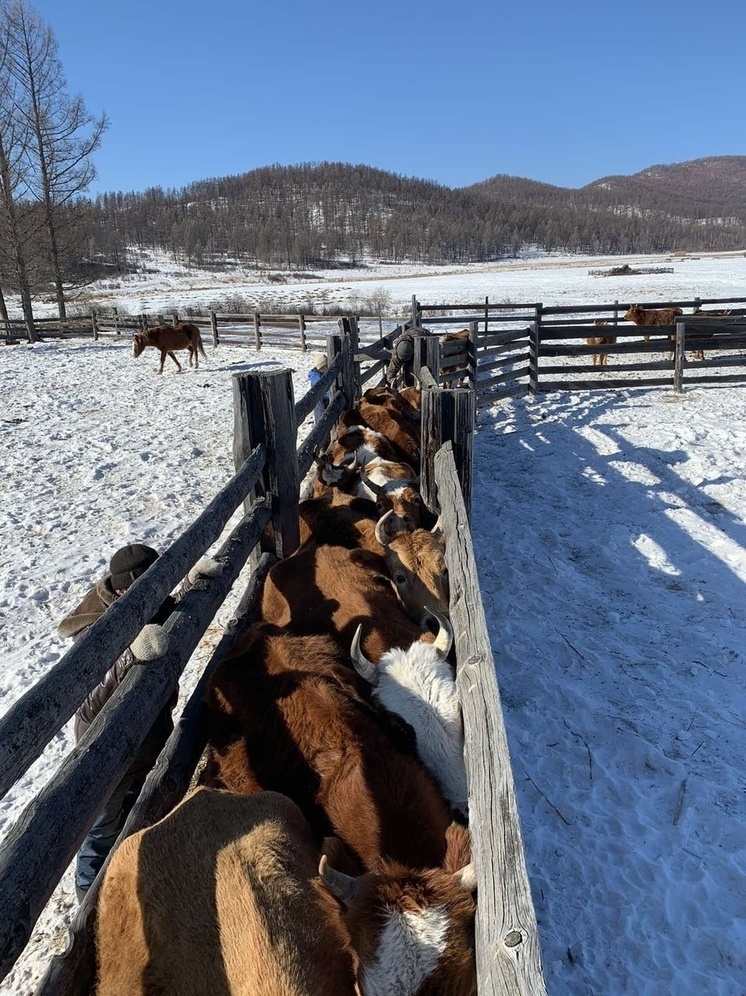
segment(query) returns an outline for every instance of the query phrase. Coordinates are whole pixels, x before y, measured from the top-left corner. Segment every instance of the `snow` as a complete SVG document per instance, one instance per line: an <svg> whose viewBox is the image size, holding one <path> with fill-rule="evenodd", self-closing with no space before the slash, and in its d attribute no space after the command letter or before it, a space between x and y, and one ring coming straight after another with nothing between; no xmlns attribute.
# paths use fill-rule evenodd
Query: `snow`
<svg viewBox="0 0 746 996"><path fill-rule="evenodd" d="M517 398L480 410L475 443L472 528L514 770L518 802L549 991L585 994L737 994L746 991L743 906L746 691L744 683L746 549L746 392L741 386L695 387L680 395L649 388ZM5 488L0 513L0 709L3 713L69 649L54 628L102 572L113 549L133 540L167 548L232 476L232 373L273 362L293 368L296 397L307 391L311 354L222 344L195 372L155 374L157 356L151 349L134 361L128 342L71 340L0 348L1 431ZM422 303L484 299L551 304L735 296L746 288L746 258L722 255L674 262L675 274L595 279L586 270L621 260L534 259L446 272L376 270L303 285L311 296L321 286L341 296L383 286L404 314L414 293ZM75 902L70 871L50 901L20 962L0 986L0 994L31 993L53 951L61 950ZM3 836L73 746L69 723L1 804L0 832ZM154 275L130 297L120 289L119 305L135 311L180 308L193 292L193 271ZM237 585L189 663L182 687L182 702L242 593ZM629 257L629 263L660 263L664 257ZM270 286L293 297L299 284Z"/></svg>

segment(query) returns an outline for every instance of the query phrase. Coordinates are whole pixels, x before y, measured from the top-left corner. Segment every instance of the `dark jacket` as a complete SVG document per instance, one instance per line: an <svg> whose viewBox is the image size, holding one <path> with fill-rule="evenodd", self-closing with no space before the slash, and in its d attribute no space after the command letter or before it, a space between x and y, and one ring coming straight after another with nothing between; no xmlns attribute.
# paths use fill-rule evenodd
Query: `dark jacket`
<svg viewBox="0 0 746 996"><path fill-rule="evenodd" d="M421 328L412 328L404 331L394 342L390 361L386 373L386 381L390 387L397 386L397 381L400 375L404 386L412 386L414 383L413 368L415 360L415 353L418 348L418 340L431 334L428 330ZM417 359L419 364L419 355Z"/></svg>
<svg viewBox="0 0 746 996"><path fill-rule="evenodd" d="M74 724L75 739L78 743L95 718L118 687L135 660L132 650L128 647L106 673L103 679L89 694L76 712ZM60 622L57 629L60 636L79 639L88 628L101 617L109 606L119 597L111 586L110 575L106 574L87 594L77 607ZM163 624L172 613L177 603L192 586L185 578L175 597L169 594L150 622ZM170 713L176 701L178 690L173 700L157 719L154 728L166 723L171 724Z"/></svg>

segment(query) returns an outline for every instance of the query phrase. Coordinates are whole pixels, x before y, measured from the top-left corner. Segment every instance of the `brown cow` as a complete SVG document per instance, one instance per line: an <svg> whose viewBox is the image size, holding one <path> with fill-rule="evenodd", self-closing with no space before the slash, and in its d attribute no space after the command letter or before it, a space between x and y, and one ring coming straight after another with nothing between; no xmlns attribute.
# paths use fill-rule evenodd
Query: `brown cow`
<svg viewBox="0 0 746 996"><path fill-rule="evenodd" d="M644 309L638 305L632 305L624 315L624 320L633 322L637 325L644 326L665 326L675 325L677 317L683 315L682 309L673 307L665 309ZM650 335L644 335L644 341L649 341ZM670 353L669 360L674 355ZM670 340L675 337L669 336Z"/></svg>
<svg viewBox="0 0 746 996"><path fill-rule="evenodd" d="M431 528L438 519L427 508L418 489L418 478L413 469L406 464L394 464L382 461L372 461L364 468L360 469L361 486L366 489L366 493L374 497L379 518L392 510L398 528L411 530L422 527Z"/></svg>
<svg viewBox="0 0 746 996"><path fill-rule="evenodd" d="M299 634L334 634L345 647L349 647L359 623L365 622L364 654L376 662L390 647L407 647L420 638L431 641L432 637L406 615L399 597L403 581L396 589L388 573L384 557L364 549L347 549L337 546L308 543L291 556L275 564L268 574L263 591L261 612L264 620ZM418 617L425 603L421 600L419 604ZM437 620L433 619L433 628L437 629Z"/></svg>
<svg viewBox="0 0 746 996"><path fill-rule="evenodd" d="M253 626L236 650L218 664L207 691L208 762L202 780L214 786L248 794L265 789L283 792L299 804L319 838L334 832L367 871L373 869L379 857L392 858L416 869L443 865L447 852L446 833L452 821L451 811L434 778L396 732L389 713L375 711L358 690L365 685L349 664L348 656L330 636L297 636L265 623Z"/></svg>
<svg viewBox="0 0 746 996"><path fill-rule="evenodd" d="M199 788L158 823L127 838L115 852L102 882L96 923L98 996L151 996L156 993L201 996L220 993L224 996L353 996L355 992L355 960L335 902L315 878L320 858L309 827L295 803L276 793L245 796ZM369 936L361 926L360 938Z"/></svg>
<svg viewBox="0 0 746 996"><path fill-rule="evenodd" d="M160 351L161 356L158 374L162 374L166 356L170 356L176 364L180 373L182 368L173 351L187 348L189 355L189 365L198 368L198 354L206 355L202 343L200 329L193 323L182 323L175 326L158 326L133 335L133 353L136 358L141 355L145 348L152 346Z"/></svg>
<svg viewBox="0 0 746 996"><path fill-rule="evenodd" d="M461 365L456 367L441 367L439 371L440 375L450 375L448 380L444 381L442 386L446 388L462 387L469 378L471 373L469 345L470 333L468 328L460 331L446 333L443 337L442 342L459 342L463 344L463 355L461 352L447 356L442 356L441 365L445 359L451 360L456 356L463 361Z"/></svg>
<svg viewBox="0 0 746 996"><path fill-rule="evenodd" d="M587 338L586 341L589 346L606 345L615 344L617 340L615 336L605 335L595 337ZM598 364L602 366L606 366L608 359L608 353L604 352L591 354L593 365ZM593 323L598 327L602 327L609 326L607 322L603 320L597 320Z"/></svg>

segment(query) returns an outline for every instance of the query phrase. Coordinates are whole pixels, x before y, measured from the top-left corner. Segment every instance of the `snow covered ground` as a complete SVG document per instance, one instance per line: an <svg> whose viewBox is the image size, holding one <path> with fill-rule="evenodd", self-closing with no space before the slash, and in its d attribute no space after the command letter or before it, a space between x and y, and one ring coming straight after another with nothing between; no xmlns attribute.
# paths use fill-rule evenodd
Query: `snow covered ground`
<svg viewBox="0 0 746 996"><path fill-rule="evenodd" d="M612 996L729 996L746 992L743 904L746 723L744 585L746 578L746 391L741 387L697 388L676 399L669 391L645 389L521 398L481 410L476 438L473 532L509 738L526 850L550 992ZM113 549L135 539L166 549L232 475L232 373L276 361L293 368L297 396L308 388L309 354L223 345L195 371L156 377L152 350L135 362L127 342L52 341L1 349L3 501L0 505L0 713L4 711L67 650L54 626L102 572ZM586 273L598 260L538 260L431 276L375 278L405 310L414 292L423 303L478 299L556 303L746 295L746 258L710 258L677 262L672 275L595 279ZM62 948L73 905L72 877L68 871L43 915L23 958L0 987L0 994L30 994L52 952ZM2 836L72 747L69 723L17 787L0 804ZM142 298L129 298L133 311L178 307L188 293L173 275ZM214 645L241 592L234 591L189 664L183 696ZM339 286L359 287L347 274Z"/></svg>

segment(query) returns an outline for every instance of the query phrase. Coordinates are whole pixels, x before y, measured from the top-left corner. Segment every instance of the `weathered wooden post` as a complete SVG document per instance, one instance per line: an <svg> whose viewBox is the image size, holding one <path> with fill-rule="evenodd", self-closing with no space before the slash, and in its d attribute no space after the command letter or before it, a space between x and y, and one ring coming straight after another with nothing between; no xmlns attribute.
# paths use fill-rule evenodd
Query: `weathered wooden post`
<svg viewBox="0 0 746 996"><path fill-rule="evenodd" d="M250 493L244 505L247 512L256 497L266 496L272 502L272 521L265 529L261 542L248 558L252 568L256 568L263 552L268 551L282 558L291 555L299 546L299 476L296 449L297 429L293 393L292 370L283 369L233 375L234 423L233 456L236 469L241 467L255 446L263 442L267 452L267 461L260 480Z"/></svg>
<svg viewBox="0 0 746 996"><path fill-rule="evenodd" d="M530 327L529 332L529 392L533 395L538 394L539 376L539 357L540 335L540 323L537 319Z"/></svg>
<svg viewBox="0 0 746 996"><path fill-rule="evenodd" d="M685 353L685 321L676 321L676 332L674 356L674 373L673 388L675 393L682 393L683 377L683 368Z"/></svg>
<svg viewBox="0 0 746 996"><path fill-rule="evenodd" d="M469 358L468 363L469 369L470 385L475 391L477 387L477 379L478 357L477 351L478 345L478 323L474 322L469 324Z"/></svg>
<svg viewBox="0 0 746 996"><path fill-rule="evenodd" d="M261 324L259 312L254 312L254 327L255 345L255 349L258 353L261 349Z"/></svg>
<svg viewBox="0 0 746 996"><path fill-rule="evenodd" d="M91 315L91 319L92 331L94 341L98 341L99 335L97 317L95 309L92 309Z"/></svg>
<svg viewBox="0 0 746 996"><path fill-rule="evenodd" d="M348 391L349 380L346 384L346 363L343 355L342 364L339 371L328 394L332 400L340 392L345 399L345 408L348 409L352 407L355 402L350 402ZM327 335L327 348L326 353L328 366L331 366L336 357L341 353L344 354L346 337L344 338L340 335Z"/></svg>
<svg viewBox="0 0 746 996"><path fill-rule="evenodd" d="M306 326L303 314L299 314L298 319L299 323L300 341L301 344L300 347L303 352L307 351L306 335L305 334L306 330Z"/></svg>
<svg viewBox="0 0 746 996"><path fill-rule="evenodd" d="M352 408L362 396L362 388L360 376L360 365L355 359L359 349L359 338L357 322L357 318L340 318L338 322L342 347L343 359L342 376L345 387L345 393L348 408ZM327 362L331 362L330 355Z"/></svg>
<svg viewBox="0 0 746 996"><path fill-rule="evenodd" d="M213 348L216 349L219 344L219 337L217 315L214 310L210 310L209 313Z"/></svg>
<svg viewBox="0 0 746 996"><path fill-rule="evenodd" d="M412 328L416 328L420 327L420 313L416 295L413 295L412 298L410 319Z"/></svg>
<svg viewBox="0 0 746 996"><path fill-rule="evenodd" d="M174 311L171 316L172 320L172 324L175 328L179 323L179 318L178 313Z"/></svg>
<svg viewBox="0 0 746 996"><path fill-rule="evenodd" d="M439 511L440 507L435 482L435 455L444 443L451 442L465 507L469 516L471 507L473 456L473 436L476 413L476 393L473 389L459 388L448 390L434 388L421 391L421 415L422 437L420 492L427 506L433 511Z"/></svg>
<svg viewBox="0 0 746 996"><path fill-rule="evenodd" d="M115 328L115 332L117 335L121 335L121 331L119 325L119 317L118 308L113 306L113 312Z"/></svg>

